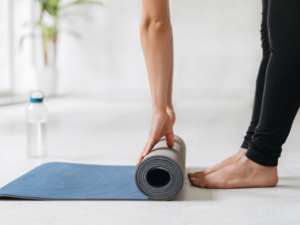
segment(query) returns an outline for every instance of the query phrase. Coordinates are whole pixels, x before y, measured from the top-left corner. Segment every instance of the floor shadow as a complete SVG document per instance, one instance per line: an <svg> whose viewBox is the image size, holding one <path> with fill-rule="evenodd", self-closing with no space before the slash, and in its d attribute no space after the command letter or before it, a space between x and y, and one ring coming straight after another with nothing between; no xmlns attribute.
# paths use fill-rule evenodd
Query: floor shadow
<svg viewBox="0 0 300 225"><path fill-rule="evenodd" d="M300 192L300 184L296 186L288 185L278 185L275 187L280 188L284 188L288 189L299 190Z"/></svg>
<svg viewBox="0 0 300 225"><path fill-rule="evenodd" d="M285 180L283 181L288 180L288 181L291 180L289 181L296 180L297 180L297 178L293 176L279 176L279 180Z"/></svg>
<svg viewBox="0 0 300 225"><path fill-rule="evenodd" d="M26 199L21 199L10 197L0 197L0 201L15 201L28 200Z"/></svg>

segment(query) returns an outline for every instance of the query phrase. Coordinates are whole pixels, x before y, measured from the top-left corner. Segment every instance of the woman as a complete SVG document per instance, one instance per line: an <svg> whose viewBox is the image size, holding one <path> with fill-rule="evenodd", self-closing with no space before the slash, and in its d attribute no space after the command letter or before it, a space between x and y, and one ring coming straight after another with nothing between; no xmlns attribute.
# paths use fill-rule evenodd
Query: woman
<svg viewBox="0 0 300 225"><path fill-rule="evenodd" d="M191 183L196 186L204 188L233 188L256 187L265 187L276 186L278 179L277 169L278 159L281 155L282 147L288 136L294 119L297 113L300 103L300 66L298 66L300 59L299 53L300 51L300 0L262 0L263 6L261 29L261 35L263 55L257 79L254 105L252 119L243 143L240 150L233 156L206 170L188 175Z"/></svg>

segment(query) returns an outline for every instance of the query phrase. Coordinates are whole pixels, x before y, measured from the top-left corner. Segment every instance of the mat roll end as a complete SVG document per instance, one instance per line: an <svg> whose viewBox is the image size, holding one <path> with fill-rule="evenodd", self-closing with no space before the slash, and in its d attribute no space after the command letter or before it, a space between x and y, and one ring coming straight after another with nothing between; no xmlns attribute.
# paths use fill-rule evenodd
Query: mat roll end
<svg viewBox="0 0 300 225"><path fill-rule="evenodd" d="M185 163L186 149L185 144L181 138L175 135L174 140L174 147L172 148L167 147L166 143L165 138L162 138L153 148L149 154L145 157L141 163L137 168L135 174L135 182L137 187L141 193L150 199L155 200L170 200L176 196L181 189L183 185L184 177Z"/></svg>

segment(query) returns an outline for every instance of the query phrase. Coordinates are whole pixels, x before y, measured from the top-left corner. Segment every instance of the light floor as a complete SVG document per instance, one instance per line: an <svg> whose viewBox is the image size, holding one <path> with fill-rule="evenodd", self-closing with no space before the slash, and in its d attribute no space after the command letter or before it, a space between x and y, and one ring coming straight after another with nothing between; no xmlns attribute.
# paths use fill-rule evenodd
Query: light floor
<svg viewBox="0 0 300 225"><path fill-rule="evenodd" d="M289 138L284 147L283 155L280 160L279 171L280 180L278 186L274 188L239 189L231 190L217 190L201 189L191 186L186 178L182 192L172 201L165 202L153 201L15 201L0 200L0 225L75 225L104 224L110 225L119 224L155 225L196 224L218 224L227 225L244 224L267 225L300 224L300 119L298 115L295 122ZM61 98L45 101L50 113L48 128L48 135L49 157L43 160L26 158L26 143L25 104L6 106L0 107L0 188L4 185L44 162L55 161L109 165L134 165L146 139L151 119L151 105L149 101L104 101L75 98ZM221 98L205 99L183 100L176 101L177 120L174 132L179 135L185 140L187 147L187 172L198 170L209 167L236 152L239 148L251 115L251 105L248 99L239 99Z"/></svg>

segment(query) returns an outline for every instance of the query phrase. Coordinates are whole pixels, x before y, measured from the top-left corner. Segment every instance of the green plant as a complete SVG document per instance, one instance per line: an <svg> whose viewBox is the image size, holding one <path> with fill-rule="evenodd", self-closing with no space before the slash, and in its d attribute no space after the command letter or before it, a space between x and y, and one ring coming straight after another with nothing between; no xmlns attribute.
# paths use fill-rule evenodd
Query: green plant
<svg viewBox="0 0 300 225"><path fill-rule="evenodd" d="M39 27L41 29L43 44L44 58L44 62L47 67L48 63L48 52L49 44L51 43L53 44L54 52L53 58L54 65L56 60L56 55L57 41L59 32L58 27L61 17L62 19L61 13L66 9L73 6L82 4L86 4L103 5L103 3L99 1L95 0L76 0L72 2L64 4L63 6L60 1L61 0L36 0L40 5L40 14L39 21L34 24ZM46 12L53 18L54 23L50 26L45 24L43 19ZM72 30L68 30L68 34L69 32L77 37L81 36L76 32Z"/></svg>

